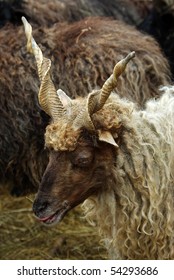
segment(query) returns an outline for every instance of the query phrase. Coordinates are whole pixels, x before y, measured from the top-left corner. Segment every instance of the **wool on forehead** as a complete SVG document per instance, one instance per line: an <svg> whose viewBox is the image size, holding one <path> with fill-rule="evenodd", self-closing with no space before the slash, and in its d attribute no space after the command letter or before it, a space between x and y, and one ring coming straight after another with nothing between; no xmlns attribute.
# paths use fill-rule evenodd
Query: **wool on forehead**
<svg viewBox="0 0 174 280"><path fill-rule="evenodd" d="M86 102L78 100L73 100L71 108L69 108L69 115L64 116L54 123L47 126L45 136L45 143L47 147L56 151L72 151L76 148L82 133L85 128L83 125L78 129L74 129L73 123L75 118L86 105ZM108 99L108 100L102 109L95 113L91 117L92 121L96 130L92 132L93 131L87 131L91 134L95 134L97 137L99 132L101 130L110 131L115 137L117 134L117 132L120 127L128 128L132 113L133 110L135 110L135 107L133 103L126 100L122 100L118 98L117 94L113 93ZM120 104L123 105L120 110Z"/></svg>

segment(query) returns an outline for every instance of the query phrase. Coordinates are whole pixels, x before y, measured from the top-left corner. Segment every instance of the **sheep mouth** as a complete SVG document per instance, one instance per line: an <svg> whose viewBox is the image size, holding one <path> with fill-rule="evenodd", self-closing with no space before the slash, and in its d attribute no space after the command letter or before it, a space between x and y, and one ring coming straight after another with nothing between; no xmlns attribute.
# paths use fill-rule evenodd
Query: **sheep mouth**
<svg viewBox="0 0 174 280"><path fill-rule="evenodd" d="M70 209L70 207L65 207L67 208L63 208L59 209L54 213L49 216L47 216L42 218L38 218L39 220L40 221L45 224L47 225L51 225L59 223L63 218L65 215Z"/></svg>

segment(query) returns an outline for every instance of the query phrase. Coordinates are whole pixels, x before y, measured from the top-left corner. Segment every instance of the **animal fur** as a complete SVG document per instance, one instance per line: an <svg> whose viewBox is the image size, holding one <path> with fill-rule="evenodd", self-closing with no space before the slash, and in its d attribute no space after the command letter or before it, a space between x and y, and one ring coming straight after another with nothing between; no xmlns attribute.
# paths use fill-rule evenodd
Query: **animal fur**
<svg viewBox="0 0 174 280"><path fill-rule="evenodd" d="M144 110L137 110L135 104L112 94L102 109L93 115L92 120L97 130L110 131L118 144L118 148L112 147L99 141L97 136L88 131L81 129L73 132L73 115L78 114L85 107L86 99L73 101L71 108L72 115L67 119L62 119L48 126L45 135L45 144L50 150L50 161L44 174L33 208L36 215L42 221L51 223L57 210L64 206L64 204L68 205L68 210L88 198L83 204L88 220L99 227L99 232L104 240L111 259L174 259L174 218L173 214L174 204L174 162L173 158L174 148L173 144L174 130L174 87L163 87L164 95L157 100L151 99ZM92 148L93 159L86 169L77 163L80 154L90 152Z"/></svg>
<svg viewBox="0 0 174 280"><path fill-rule="evenodd" d="M145 1L141 2L136 0L103 0L49 0L51 1L43 0L39 1L29 0L0 0L0 26L6 25L6 22L10 22L14 24L21 24L21 17L22 15L28 18L32 25L50 27L54 24L58 22L65 22L63 21L72 22L77 21L89 16L106 16L121 20L132 25L138 25L147 15L150 9L151 5L151 1Z"/></svg>
<svg viewBox="0 0 174 280"><path fill-rule="evenodd" d="M97 222L100 232L105 239L111 258L122 259L174 259L174 220L173 216L174 202L174 176L173 169L174 165L173 156L174 149L173 145L174 129L173 121L174 115L174 87L163 88L164 95L158 100L150 100L147 104L145 111L137 111L132 104L124 104L127 109L126 111L122 104L116 99L111 98L112 104L107 104L106 108L110 106L115 108L113 112L123 108L122 116L119 117L123 119L124 132L121 137L119 147L115 154L116 159L111 169L111 175L107 183L99 193L86 201L85 200L84 206L88 219ZM109 118L114 117L109 114Z"/></svg>
<svg viewBox="0 0 174 280"><path fill-rule="evenodd" d="M109 78L105 81L100 90L94 90L85 97L71 99L66 93L61 90L56 91L55 87L50 75L51 61L43 56L42 52L33 37L30 25L24 17L23 20L27 42L27 48L35 57L41 84L38 97L40 105L51 118L51 123L46 127L45 144L49 151L49 162L42 178L33 206L33 210L37 218L45 224L54 224L61 221L67 212L84 201L87 217L97 223L107 246L110 258L117 259L174 259L174 219L173 215L174 199L173 146L174 126L173 122L174 114L174 87L163 87L164 94L157 100L152 99L148 101L145 109L138 109L136 103L121 97L113 91L119 84L120 76L134 60L135 52L130 53L116 64ZM121 83L123 91L125 83Z"/></svg>
<svg viewBox="0 0 174 280"><path fill-rule="evenodd" d="M134 100L141 105L150 97L154 97L160 95L157 89L161 84L165 85L170 83L170 73L167 61L162 54L158 45L151 37L142 35L133 28L117 21L98 18L90 18L70 25L66 24L57 24L50 28L40 28L34 30L34 35L47 57L51 57L53 64L53 80L57 87L61 88L65 91L73 98L80 96L84 96L93 89L100 88L112 71L114 65L119 59L132 50L136 50L136 59L128 65L127 70L124 75L120 78L117 90L118 95ZM44 148L44 131L49 122L49 118L41 109L38 104L37 98L37 94L39 87L39 83L36 72L36 67L32 56L26 53L26 41L23 29L22 27L6 26L0 30L0 40L1 44L0 53L0 117L1 126L0 135L0 148L1 154L0 169L1 181L4 179L10 180L13 188L13 193L19 194L36 190L38 186L47 163L47 152Z"/></svg>
<svg viewBox="0 0 174 280"><path fill-rule="evenodd" d="M44 0L40 1L29 0L25 1L24 8L25 14L27 14L31 22L38 24L36 25L52 26L53 23L65 21L72 22L80 20L86 17L93 16L106 16L121 20L132 25L138 25L145 17L148 13L151 7L151 1L145 1L138 3L141 1L133 0L82 0L54 0L48 1Z"/></svg>

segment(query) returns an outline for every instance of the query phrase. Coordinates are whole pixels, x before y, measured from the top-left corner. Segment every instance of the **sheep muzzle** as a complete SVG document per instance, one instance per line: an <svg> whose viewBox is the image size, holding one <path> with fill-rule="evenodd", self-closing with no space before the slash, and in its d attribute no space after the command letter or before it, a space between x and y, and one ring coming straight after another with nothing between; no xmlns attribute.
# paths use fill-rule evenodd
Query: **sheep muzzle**
<svg viewBox="0 0 174 280"><path fill-rule="evenodd" d="M35 215L38 219L40 221L47 225L52 225L61 221L65 215L71 208L67 201L65 201L58 206L57 207L57 202L55 206L55 201L54 201L47 199L43 199L42 197L40 198L36 198L33 204L33 211Z"/></svg>

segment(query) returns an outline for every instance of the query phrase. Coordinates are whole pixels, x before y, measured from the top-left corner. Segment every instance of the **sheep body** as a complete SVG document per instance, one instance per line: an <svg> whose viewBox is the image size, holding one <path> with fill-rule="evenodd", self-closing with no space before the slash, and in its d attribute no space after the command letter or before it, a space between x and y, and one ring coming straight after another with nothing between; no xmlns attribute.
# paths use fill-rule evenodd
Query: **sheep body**
<svg viewBox="0 0 174 280"><path fill-rule="evenodd" d="M51 28L40 28L35 30L34 34L44 50L47 57L51 57L54 65L53 70L53 80L55 84L63 89L73 98L80 96L84 96L93 89L100 87L112 71L113 65L122 57L127 53L134 49L136 52L136 58L133 63L128 66L127 70L119 82L117 90L120 96L124 96L130 99L135 100L141 105L150 97L159 95L157 90L158 86L170 83L170 73L167 61L163 56L158 46L154 40L148 36L144 36L131 27L117 21L97 18L91 18L69 25L64 23L55 25ZM0 67L1 71L0 80L0 109L1 123L0 140L1 159L0 166L1 180L6 179L11 180L13 188L15 185L14 193L18 194L35 190L38 186L42 175L47 163L47 152L44 148L44 132L49 120L48 116L42 111L38 104L36 92L38 92L39 82L35 78L36 74L33 59L22 46L26 43L22 27L7 26L1 29L0 36L1 45L0 52Z"/></svg>
<svg viewBox="0 0 174 280"><path fill-rule="evenodd" d="M173 144L174 130L173 120L174 116L174 87L163 87L164 95L158 100L150 100L147 104L146 109L142 111L137 111L132 104L127 104L129 110L132 108L132 112L126 116L126 123L127 129L122 136L121 143L115 155L115 162L111 172L112 174L108 183L101 192L85 201L83 206L89 221L97 221L100 232L105 239L111 259L174 259L174 220L173 216L174 202L174 175L173 171L174 163L173 158L174 148ZM112 97L110 102L118 104L118 98ZM116 106L122 108L124 104L120 104ZM119 111L116 107L115 111Z"/></svg>

